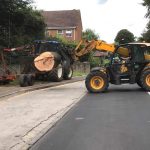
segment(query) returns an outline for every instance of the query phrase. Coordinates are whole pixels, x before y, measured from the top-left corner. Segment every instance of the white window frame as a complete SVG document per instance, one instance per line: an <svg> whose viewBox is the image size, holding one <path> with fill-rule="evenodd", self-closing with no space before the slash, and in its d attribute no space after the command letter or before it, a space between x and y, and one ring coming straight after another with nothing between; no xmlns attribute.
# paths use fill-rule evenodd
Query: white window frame
<svg viewBox="0 0 150 150"><path fill-rule="evenodd" d="M49 36L51 35L51 31L49 29L47 32L48 37Z"/></svg>
<svg viewBox="0 0 150 150"><path fill-rule="evenodd" d="M62 35L64 34L64 31L62 30L57 30L57 34ZM61 31L61 32L60 33L60 31Z"/></svg>
<svg viewBox="0 0 150 150"><path fill-rule="evenodd" d="M70 30L66 30L66 37L72 37L73 31L72 29L68 29Z"/></svg>
<svg viewBox="0 0 150 150"><path fill-rule="evenodd" d="M47 31L46 29L45 34L48 38L50 35L49 36L50 31L48 29Z"/></svg>

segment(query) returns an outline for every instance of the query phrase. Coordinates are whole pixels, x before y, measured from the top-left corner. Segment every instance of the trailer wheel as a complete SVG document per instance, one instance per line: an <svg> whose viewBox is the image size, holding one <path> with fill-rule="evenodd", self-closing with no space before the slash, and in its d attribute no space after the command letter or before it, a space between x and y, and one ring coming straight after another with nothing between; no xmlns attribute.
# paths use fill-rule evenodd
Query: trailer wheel
<svg viewBox="0 0 150 150"><path fill-rule="evenodd" d="M34 83L34 76L32 74L28 74L27 76L27 80L28 86L32 86Z"/></svg>
<svg viewBox="0 0 150 150"><path fill-rule="evenodd" d="M96 93L105 92L108 88L109 84L108 80L107 75L102 72L98 71L94 71L96 72L92 72L87 75L85 82L87 90L91 93Z"/></svg>
<svg viewBox="0 0 150 150"><path fill-rule="evenodd" d="M19 83L21 87L25 87L28 86L28 78L26 74L21 74L19 78Z"/></svg>
<svg viewBox="0 0 150 150"><path fill-rule="evenodd" d="M8 80L6 80L1 83L4 85L9 84L11 82Z"/></svg>
<svg viewBox="0 0 150 150"><path fill-rule="evenodd" d="M64 71L62 64L60 64L50 72L49 77L50 80L55 82L59 82L62 81L63 77Z"/></svg>
<svg viewBox="0 0 150 150"><path fill-rule="evenodd" d="M71 65L68 70L64 72L64 74L63 78L66 80L70 80L72 78L73 74L73 67Z"/></svg>
<svg viewBox="0 0 150 150"><path fill-rule="evenodd" d="M144 70L141 75L140 81L142 86L144 90L149 91L150 91L150 69L146 69L148 70Z"/></svg>

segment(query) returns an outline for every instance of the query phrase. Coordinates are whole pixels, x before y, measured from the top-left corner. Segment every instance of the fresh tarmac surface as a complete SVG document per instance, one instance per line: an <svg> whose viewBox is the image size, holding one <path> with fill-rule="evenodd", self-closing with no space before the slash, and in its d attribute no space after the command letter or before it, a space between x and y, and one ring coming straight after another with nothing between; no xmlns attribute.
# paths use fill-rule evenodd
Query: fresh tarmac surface
<svg viewBox="0 0 150 150"><path fill-rule="evenodd" d="M150 94L143 91L136 85L131 85L111 86L108 92L100 94L87 94L77 103L75 107L71 110L57 123L55 127L42 137L30 150L150 150Z"/></svg>

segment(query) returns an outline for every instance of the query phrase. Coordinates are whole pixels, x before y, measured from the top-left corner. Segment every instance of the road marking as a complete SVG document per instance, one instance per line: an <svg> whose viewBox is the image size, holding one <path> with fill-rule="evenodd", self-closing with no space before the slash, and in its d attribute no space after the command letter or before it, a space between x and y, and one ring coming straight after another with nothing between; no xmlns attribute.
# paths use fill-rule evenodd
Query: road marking
<svg viewBox="0 0 150 150"><path fill-rule="evenodd" d="M85 118L81 117L77 117L77 118L74 119L76 120L83 120Z"/></svg>

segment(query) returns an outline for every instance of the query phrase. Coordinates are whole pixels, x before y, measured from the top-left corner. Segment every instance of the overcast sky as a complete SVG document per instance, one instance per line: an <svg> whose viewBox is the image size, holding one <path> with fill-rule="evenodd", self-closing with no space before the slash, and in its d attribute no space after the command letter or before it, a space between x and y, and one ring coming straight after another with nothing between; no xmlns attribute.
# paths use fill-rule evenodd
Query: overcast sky
<svg viewBox="0 0 150 150"><path fill-rule="evenodd" d="M131 32L136 36L139 37L144 30L146 25L148 21L144 17L146 13L147 12L145 7L140 4L144 1L140 0L34 0L34 5L39 9L52 11L50 10L63 10L80 9L81 13L83 28L83 30L89 28L93 30L98 34L99 34L101 40L104 40L108 42L108 43L112 43L118 32L122 29L127 29Z"/></svg>

